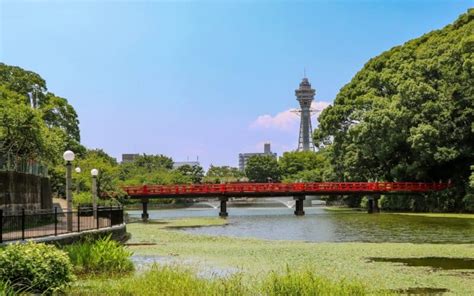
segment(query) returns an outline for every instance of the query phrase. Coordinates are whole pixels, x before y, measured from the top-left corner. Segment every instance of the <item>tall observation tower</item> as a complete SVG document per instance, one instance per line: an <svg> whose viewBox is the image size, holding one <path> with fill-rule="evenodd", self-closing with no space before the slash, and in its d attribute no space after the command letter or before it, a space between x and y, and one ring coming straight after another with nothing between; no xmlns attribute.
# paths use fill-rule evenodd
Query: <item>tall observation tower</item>
<svg viewBox="0 0 474 296"><path fill-rule="evenodd" d="M295 112L300 113L301 120L300 125L299 138L298 147L297 151L314 151L314 146L312 138L311 109L311 104L314 99L315 93L315 89L311 89L311 85L306 77L304 77L297 90L295 90L295 94L300 105L300 109Z"/></svg>

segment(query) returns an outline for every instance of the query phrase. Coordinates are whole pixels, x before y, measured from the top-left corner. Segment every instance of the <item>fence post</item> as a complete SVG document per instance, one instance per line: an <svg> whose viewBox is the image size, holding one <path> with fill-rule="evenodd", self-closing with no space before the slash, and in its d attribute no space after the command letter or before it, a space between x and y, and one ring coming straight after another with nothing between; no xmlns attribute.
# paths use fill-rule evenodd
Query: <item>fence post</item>
<svg viewBox="0 0 474 296"><path fill-rule="evenodd" d="M96 207L95 212L96 210L96 228L98 229L100 228L99 217L100 219L99 214L99 207Z"/></svg>
<svg viewBox="0 0 474 296"><path fill-rule="evenodd" d="M22 231L22 240L25 240L25 210L23 207L22 211L22 215L21 217L22 221L21 225Z"/></svg>
<svg viewBox="0 0 474 296"><path fill-rule="evenodd" d="M77 212L77 218L78 226L77 228L79 233L80 231L80 205L78 205Z"/></svg>
<svg viewBox="0 0 474 296"><path fill-rule="evenodd" d="M0 243L4 242L3 241L3 209L0 209Z"/></svg>
<svg viewBox="0 0 474 296"><path fill-rule="evenodd" d="M55 234L53 235L57 236L57 228L58 218L57 211L57 207L55 207L54 210L54 221L55 219L54 232Z"/></svg>

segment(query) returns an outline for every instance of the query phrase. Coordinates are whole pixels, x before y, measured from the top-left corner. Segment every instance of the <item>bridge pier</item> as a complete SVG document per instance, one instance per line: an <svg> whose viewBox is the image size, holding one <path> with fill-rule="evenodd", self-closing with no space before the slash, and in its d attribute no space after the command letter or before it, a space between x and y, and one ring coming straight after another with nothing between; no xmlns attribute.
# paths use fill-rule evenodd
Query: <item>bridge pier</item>
<svg viewBox="0 0 474 296"><path fill-rule="evenodd" d="M295 209L294 214L297 216L302 216L305 214L304 210L303 203L305 199L305 196L294 196L295 204Z"/></svg>
<svg viewBox="0 0 474 296"><path fill-rule="evenodd" d="M149 217L148 210L148 199L145 198L141 200L142 204L142 213L141 217L143 222L147 222Z"/></svg>
<svg viewBox="0 0 474 296"><path fill-rule="evenodd" d="M380 209L378 205L378 202L380 198L380 195L376 195L372 196L369 196L368 199L368 212L369 214L378 213L380 212Z"/></svg>
<svg viewBox="0 0 474 296"><path fill-rule="evenodd" d="M220 200L220 208L219 217L224 218L228 216L227 208L227 204L228 198L226 197L222 197L218 200Z"/></svg>

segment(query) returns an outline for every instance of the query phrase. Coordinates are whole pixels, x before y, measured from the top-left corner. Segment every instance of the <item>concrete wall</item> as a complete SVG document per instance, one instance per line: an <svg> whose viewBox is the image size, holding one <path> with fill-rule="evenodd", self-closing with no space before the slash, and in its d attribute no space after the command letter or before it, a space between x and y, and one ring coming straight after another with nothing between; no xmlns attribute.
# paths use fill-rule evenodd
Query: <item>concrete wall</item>
<svg viewBox="0 0 474 296"><path fill-rule="evenodd" d="M3 209L7 211L15 211L20 210L23 208L27 210L48 209L52 209L52 196L50 182L49 178L29 174L14 172L0 172L0 209Z"/></svg>

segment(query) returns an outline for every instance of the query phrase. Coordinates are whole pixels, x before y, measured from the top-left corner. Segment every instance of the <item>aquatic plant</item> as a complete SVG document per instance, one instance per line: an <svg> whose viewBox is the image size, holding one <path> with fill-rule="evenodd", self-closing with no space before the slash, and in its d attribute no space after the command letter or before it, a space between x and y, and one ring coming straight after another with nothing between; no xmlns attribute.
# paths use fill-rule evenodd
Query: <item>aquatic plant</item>
<svg viewBox="0 0 474 296"><path fill-rule="evenodd" d="M312 270L317 274L333 280L354 279L367 285L369 293L419 287L448 288L451 293L459 295L474 295L474 288L469 277L462 273L447 277L441 272L428 272L427 267L410 267L387 262L371 262L370 257L404 258L413 257L454 257L472 258L472 244L463 243L463 238L451 243L422 243L418 244L408 243L365 243L361 242L341 243L315 243L299 241L280 241L191 234L173 229L177 226L194 226L220 225L230 221L217 218L187 218L181 219L160 220L161 223L135 223L127 225L127 230L132 234L131 243L154 243L146 246L130 246L131 251L140 256L161 256L172 255L172 260L191 260L199 266L235 269L241 270L246 281L253 278L260 279L272 271L283 275L287 265L293 270ZM452 225L466 225L467 233L472 233L472 226L469 222L474 215L464 215L465 219L448 218L443 214L429 214L428 222L433 223L435 219L447 224L446 235L450 233ZM358 214L349 210L349 216ZM399 214L408 219L413 216ZM338 211L334 215L346 215ZM316 222L313 227L321 227ZM375 219L382 217L369 216Z"/></svg>

